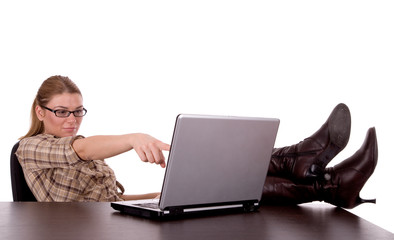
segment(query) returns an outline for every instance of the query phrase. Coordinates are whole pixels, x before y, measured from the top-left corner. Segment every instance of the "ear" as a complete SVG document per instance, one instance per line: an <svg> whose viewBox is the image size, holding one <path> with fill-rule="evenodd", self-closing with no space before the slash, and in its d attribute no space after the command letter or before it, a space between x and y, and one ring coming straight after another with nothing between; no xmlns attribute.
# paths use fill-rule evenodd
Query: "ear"
<svg viewBox="0 0 394 240"><path fill-rule="evenodd" d="M40 106L36 106L35 110L37 118L41 121L43 121L44 115L45 117L45 112Z"/></svg>

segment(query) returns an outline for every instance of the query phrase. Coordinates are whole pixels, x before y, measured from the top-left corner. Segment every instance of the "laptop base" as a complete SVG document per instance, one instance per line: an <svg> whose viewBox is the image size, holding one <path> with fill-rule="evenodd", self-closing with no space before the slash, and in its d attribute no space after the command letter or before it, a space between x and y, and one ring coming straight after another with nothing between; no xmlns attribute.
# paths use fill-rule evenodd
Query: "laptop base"
<svg viewBox="0 0 394 240"><path fill-rule="evenodd" d="M113 209L125 214L135 216L151 219L158 220L172 220L188 218L194 218L221 215L235 214L257 212L259 208L259 205L253 202L244 203L242 204L238 203L228 206L226 205L214 207L210 207L198 206L191 208L187 208L183 209L179 208L174 208L162 211L160 210L156 211L144 209L143 208L131 207L121 202L112 202L111 206ZM195 211L192 209L196 209Z"/></svg>

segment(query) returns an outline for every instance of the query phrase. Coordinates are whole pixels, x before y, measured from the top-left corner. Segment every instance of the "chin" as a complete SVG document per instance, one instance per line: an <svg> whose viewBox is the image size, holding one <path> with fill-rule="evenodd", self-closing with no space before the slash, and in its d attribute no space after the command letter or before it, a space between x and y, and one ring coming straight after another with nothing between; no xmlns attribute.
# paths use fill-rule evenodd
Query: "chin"
<svg viewBox="0 0 394 240"><path fill-rule="evenodd" d="M69 136L73 137L77 135L77 132L66 132L68 133L64 133L59 137L71 137Z"/></svg>

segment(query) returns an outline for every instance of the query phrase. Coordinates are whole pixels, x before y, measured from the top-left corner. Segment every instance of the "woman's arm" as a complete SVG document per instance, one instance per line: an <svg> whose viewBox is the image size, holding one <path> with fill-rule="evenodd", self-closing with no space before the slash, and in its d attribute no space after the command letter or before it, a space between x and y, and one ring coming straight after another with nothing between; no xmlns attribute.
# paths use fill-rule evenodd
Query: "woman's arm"
<svg viewBox="0 0 394 240"><path fill-rule="evenodd" d="M160 193L147 193L149 194L132 195L123 195L119 196L124 200L126 201L129 200L134 200L149 199L153 199L158 198L160 197Z"/></svg>
<svg viewBox="0 0 394 240"><path fill-rule="evenodd" d="M164 143L146 134L136 133L135 134L115 135L109 135L95 136L77 139L73 142L72 146L80 158L84 160L96 160L109 158L134 149L137 153L142 161L159 164L164 168L165 166L165 159L162 150L168 151L170 149L170 145Z"/></svg>

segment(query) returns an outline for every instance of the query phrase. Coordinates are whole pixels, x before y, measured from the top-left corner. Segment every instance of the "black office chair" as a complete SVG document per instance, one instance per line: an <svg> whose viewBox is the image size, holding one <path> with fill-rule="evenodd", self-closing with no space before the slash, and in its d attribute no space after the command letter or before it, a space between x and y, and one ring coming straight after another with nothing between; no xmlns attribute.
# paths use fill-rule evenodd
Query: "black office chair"
<svg viewBox="0 0 394 240"><path fill-rule="evenodd" d="M14 146L11 152L10 164L11 174L11 180L13 196L13 200L14 202L18 202L37 201L27 184L25 179L24 176L22 168L15 153L17 150L19 146L19 142L17 142Z"/></svg>

